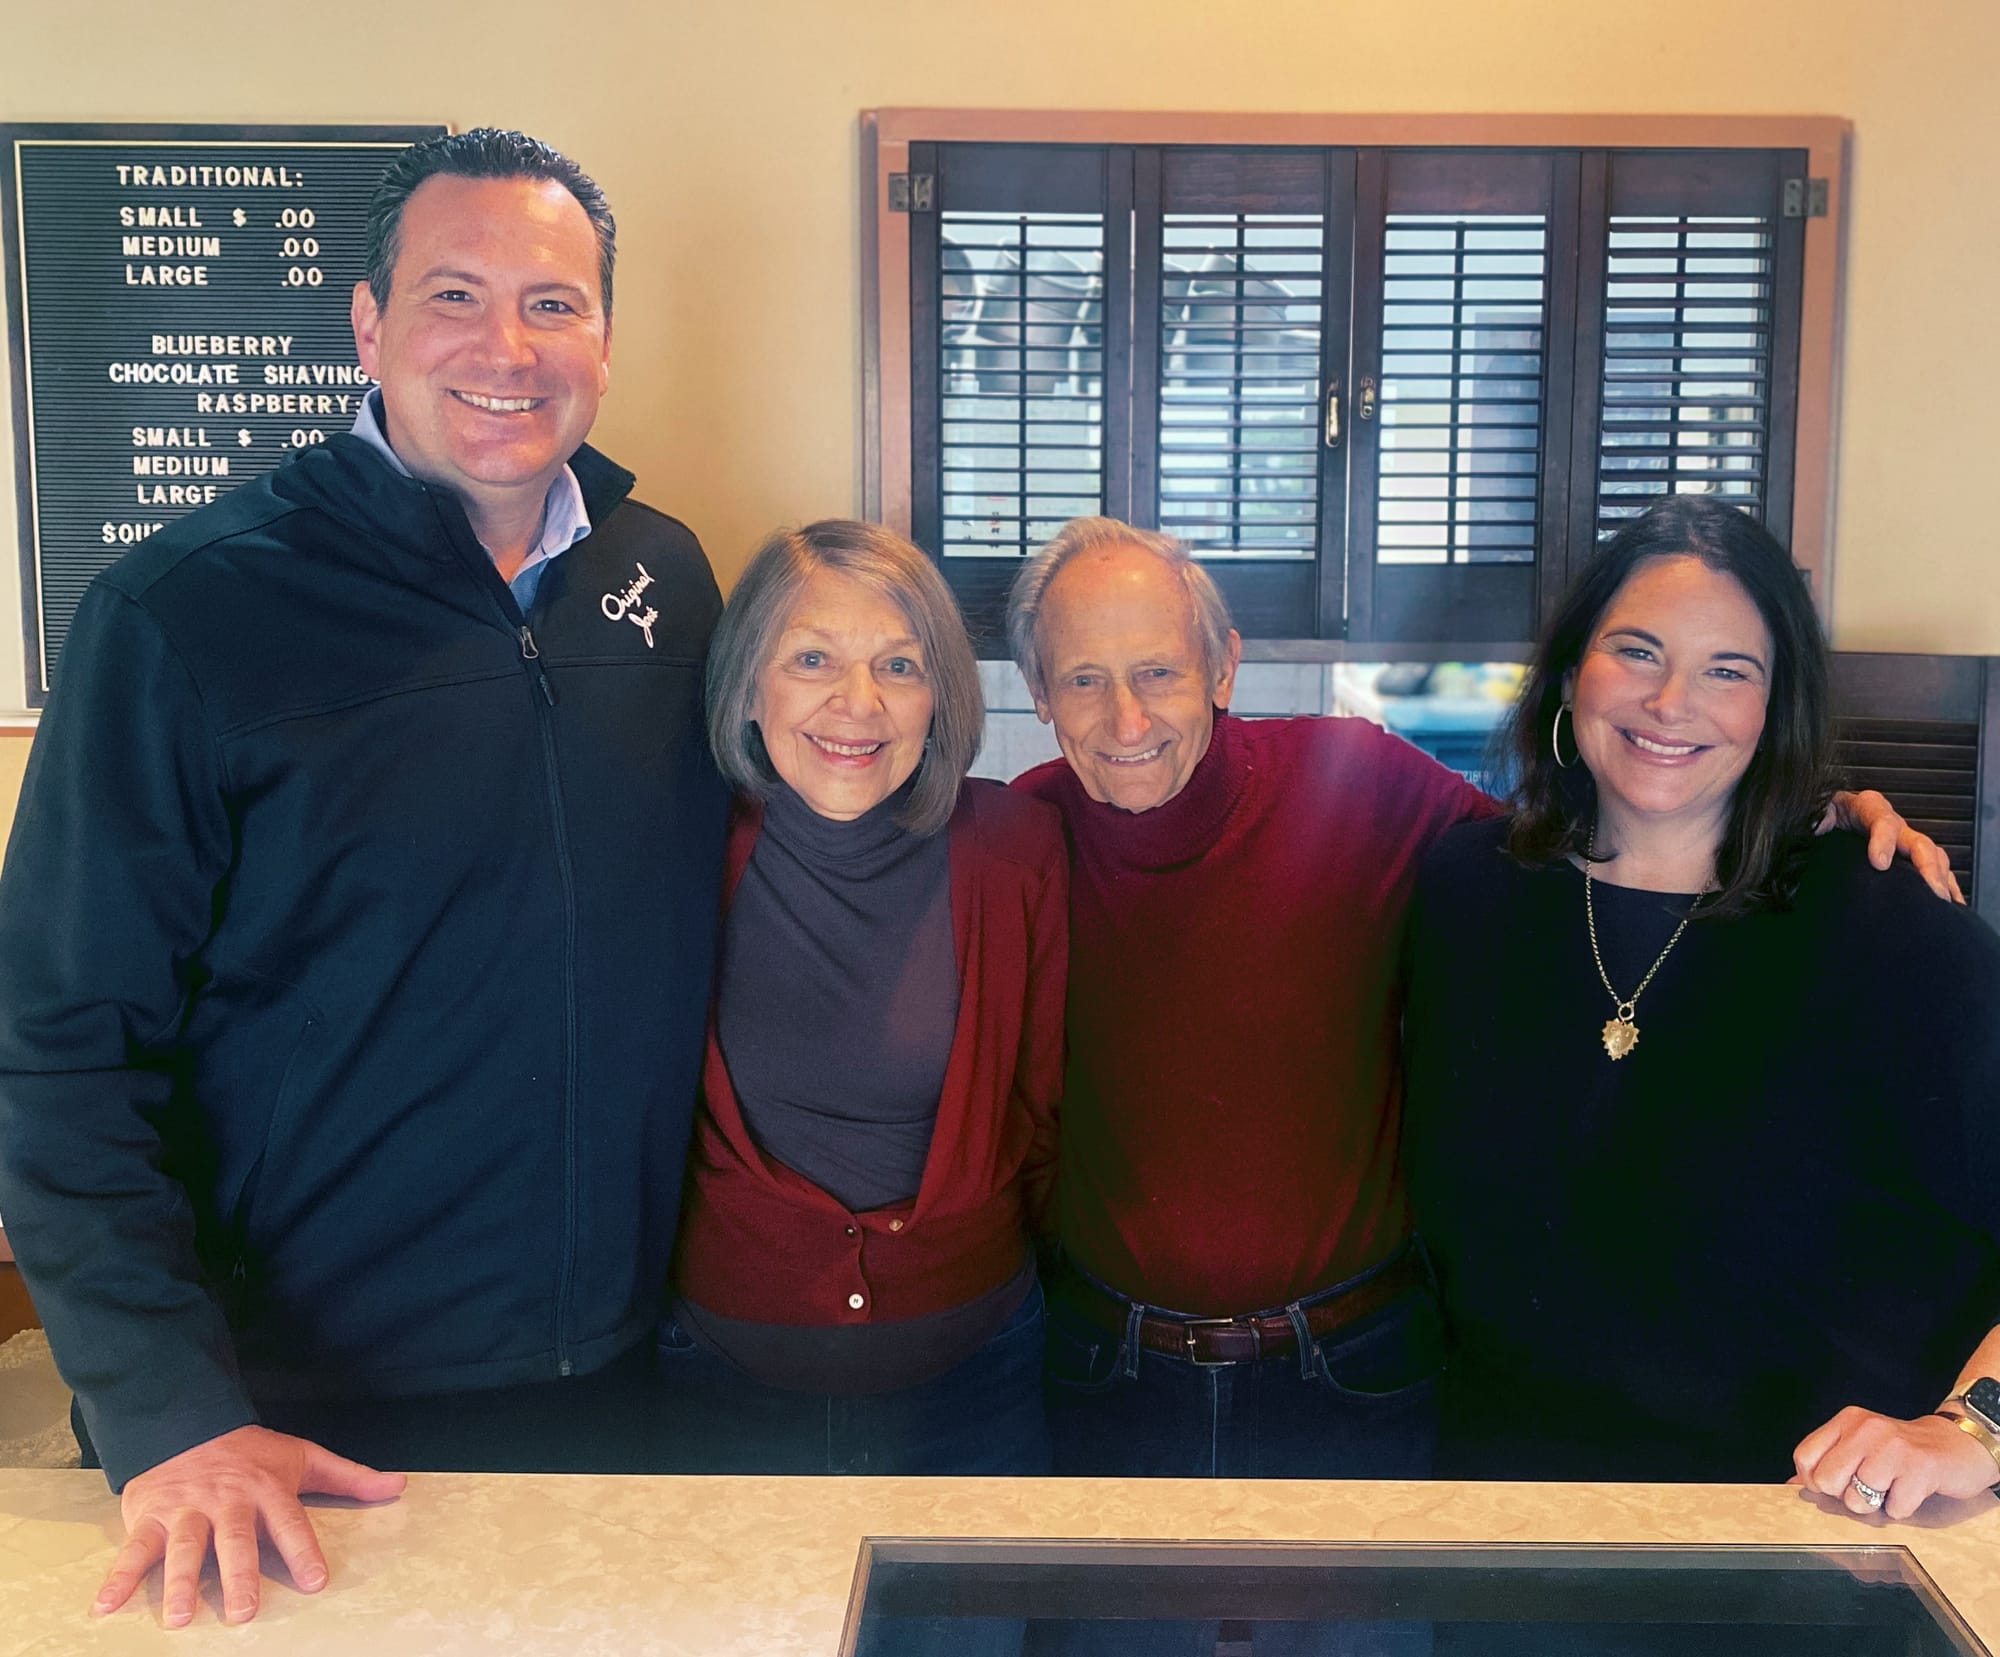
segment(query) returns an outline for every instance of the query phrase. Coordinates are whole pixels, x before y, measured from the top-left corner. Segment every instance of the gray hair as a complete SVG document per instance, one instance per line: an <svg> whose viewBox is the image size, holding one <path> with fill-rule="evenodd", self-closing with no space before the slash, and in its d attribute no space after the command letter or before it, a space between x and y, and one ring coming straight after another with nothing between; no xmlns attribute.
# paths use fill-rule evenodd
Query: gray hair
<svg viewBox="0 0 2000 1657"><path fill-rule="evenodd" d="M1129 544L1150 552L1174 569L1185 594L1205 676L1212 681L1227 663L1231 618L1226 601L1211 577L1184 543L1173 536L1140 528L1109 517L1095 516L1072 519L1022 567L1011 588L1006 624L1010 652L1036 700L1047 700L1046 673L1037 632L1047 589L1061 569L1077 555L1095 549Z"/></svg>
<svg viewBox="0 0 2000 1657"><path fill-rule="evenodd" d="M829 519L772 533L754 554L735 586L711 644L706 674L708 731L717 766L734 787L755 798L765 798L777 777L751 715L759 671L768 664L804 586L823 569L852 578L894 602L906 615L935 696L928 740L901 823L913 833L928 836L943 829L952 815L962 780L980 749L984 725L984 706L977 665L957 604L938 569L924 553L889 529L853 520Z"/></svg>

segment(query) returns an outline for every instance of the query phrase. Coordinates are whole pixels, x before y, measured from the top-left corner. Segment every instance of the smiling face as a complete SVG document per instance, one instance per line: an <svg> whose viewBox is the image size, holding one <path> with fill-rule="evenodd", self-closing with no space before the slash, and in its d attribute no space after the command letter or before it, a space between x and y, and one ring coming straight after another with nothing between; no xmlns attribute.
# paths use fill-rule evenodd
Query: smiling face
<svg viewBox="0 0 2000 1657"><path fill-rule="evenodd" d="M1711 832L1719 846L1735 787L1753 758L1765 724L1773 641L1755 604L1739 581L1693 556L1651 558L1638 565L1605 609L1573 678L1571 707L1577 747L1596 783L1606 843L1629 846L1635 836L1669 824L1678 831Z"/></svg>
<svg viewBox="0 0 2000 1657"><path fill-rule="evenodd" d="M365 282L354 289L352 318L361 367L380 383L390 445L413 474L453 490L474 513L512 510L522 498L536 504L590 429L608 382L609 324L601 304L597 242L591 223L574 197L554 180L474 179L440 174L420 184L403 208L388 301L380 307Z"/></svg>
<svg viewBox="0 0 2000 1657"><path fill-rule="evenodd" d="M1215 710L1228 705L1241 644L1233 630L1228 636L1227 659L1214 671L1205 670L1190 603L1175 568L1145 547L1114 543L1080 553L1060 568L1043 595L1037 630L1047 684L1035 702L1039 718L1053 725L1062 751L1091 798L1135 813L1156 808L1179 794L1208 748Z"/></svg>
<svg viewBox="0 0 2000 1657"><path fill-rule="evenodd" d="M934 697L922 652L906 614L892 599L852 577L822 568L801 589L766 661L758 669L751 711L774 771L821 817L852 821L891 795L917 770L930 727Z"/></svg>

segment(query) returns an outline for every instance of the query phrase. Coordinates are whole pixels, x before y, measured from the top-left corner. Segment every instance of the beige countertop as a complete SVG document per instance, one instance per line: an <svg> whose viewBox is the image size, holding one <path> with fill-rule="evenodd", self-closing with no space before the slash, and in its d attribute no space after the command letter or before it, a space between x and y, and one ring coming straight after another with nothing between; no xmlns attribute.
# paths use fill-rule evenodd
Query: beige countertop
<svg viewBox="0 0 2000 1657"><path fill-rule="evenodd" d="M236 1629L219 1624L212 1576L194 1626L170 1634L159 1626L158 1574L130 1607L101 1621L86 1612L120 1534L116 1506L97 1473L0 1469L0 1655L149 1651L312 1654L561 1653L568 1657L639 1653L833 1657L841 1636L863 1536L1466 1542L1568 1542L1831 1545L1899 1543L1908 1547L1980 1637L2000 1653L2000 1502L1932 1503L1916 1524L1857 1519L1789 1489L1740 1487L1016 1480L733 1479L415 1475L401 1501L375 1508L319 1507L314 1513L334 1580L316 1597L269 1583L258 1621Z"/></svg>

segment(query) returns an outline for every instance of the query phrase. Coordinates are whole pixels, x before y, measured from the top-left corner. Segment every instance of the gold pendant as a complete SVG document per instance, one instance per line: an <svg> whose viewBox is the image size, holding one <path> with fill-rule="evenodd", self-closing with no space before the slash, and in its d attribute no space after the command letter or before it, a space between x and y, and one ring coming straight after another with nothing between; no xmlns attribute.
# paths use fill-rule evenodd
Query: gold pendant
<svg viewBox="0 0 2000 1657"><path fill-rule="evenodd" d="M1636 1025L1628 1020L1615 1017L1606 1021L1602 1029L1602 1044L1613 1061L1621 1060L1636 1047L1639 1037Z"/></svg>

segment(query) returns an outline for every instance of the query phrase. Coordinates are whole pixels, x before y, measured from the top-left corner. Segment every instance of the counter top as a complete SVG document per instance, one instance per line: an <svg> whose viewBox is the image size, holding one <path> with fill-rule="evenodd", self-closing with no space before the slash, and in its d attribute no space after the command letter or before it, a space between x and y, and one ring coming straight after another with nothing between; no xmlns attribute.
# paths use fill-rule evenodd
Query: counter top
<svg viewBox="0 0 2000 1657"><path fill-rule="evenodd" d="M729 1479L415 1474L401 1500L375 1508L316 1506L314 1516L334 1579L318 1596L268 1582L259 1619L239 1628L219 1623L212 1573L194 1626L169 1634L159 1625L158 1574L126 1610L99 1621L86 1611L120 1536L117 1506L97 1473L0 1469L0 1654L145 1651L314 1654L561 1653L566 1657L652 1653L732 1657L833 1657L842 1634L861 1539L876 1536L1463 1542L1570 1542L1907 1546L1986 1645L2000 1652L2000 1502L1933 1502L1914 1524L1855 1518L1790 1488L1770 1487L1030 1480Z"/></svg>

